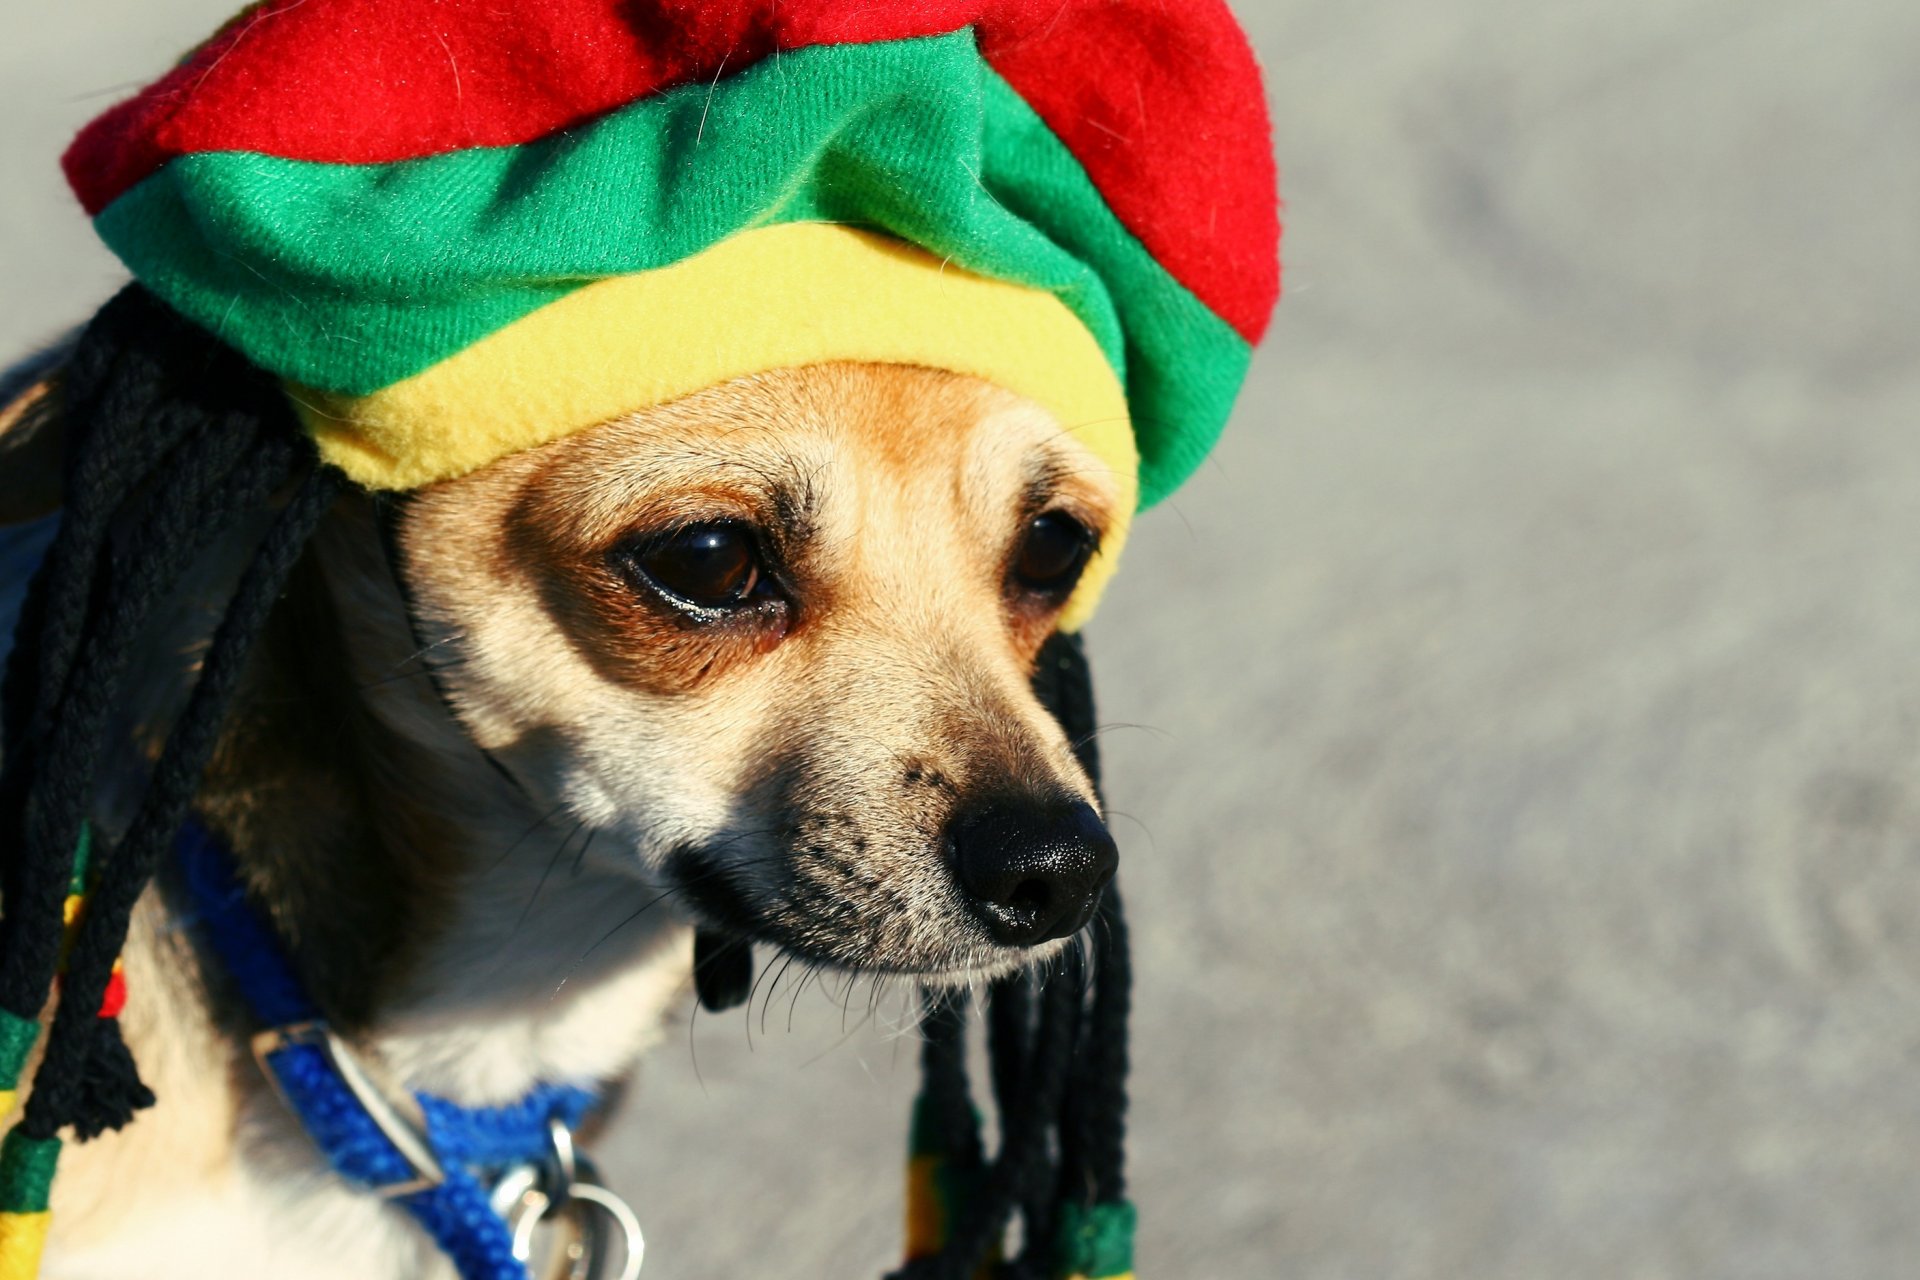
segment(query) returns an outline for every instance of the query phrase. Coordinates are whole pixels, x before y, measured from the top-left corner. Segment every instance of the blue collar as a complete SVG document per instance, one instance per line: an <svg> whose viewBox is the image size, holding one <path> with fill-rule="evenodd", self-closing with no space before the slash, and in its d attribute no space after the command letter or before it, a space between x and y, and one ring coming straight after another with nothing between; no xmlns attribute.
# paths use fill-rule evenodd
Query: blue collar
<svg viewBox="0 0 1920 1280"><path fill-rule="evenodd" d="M250 905L228 852L196 821L186 823L176 845L201 929L263 1030L255 1039L255 1053L267 1074L333 1168L345 1179L396 1201L417 1219L453 1262L462 1280L528 1280L528 1268L515 1256L513 1230L491 1203L488 1187L515 1166L539 1165L555 1156L555 1124L574 1129L596 1100L591 1090L565 1085L541 1085L518 1102L502 1108L469 1108L423 1092L411 1095L419 1120L403 1117L329 1028L293 970L272 926Z"/></svg>

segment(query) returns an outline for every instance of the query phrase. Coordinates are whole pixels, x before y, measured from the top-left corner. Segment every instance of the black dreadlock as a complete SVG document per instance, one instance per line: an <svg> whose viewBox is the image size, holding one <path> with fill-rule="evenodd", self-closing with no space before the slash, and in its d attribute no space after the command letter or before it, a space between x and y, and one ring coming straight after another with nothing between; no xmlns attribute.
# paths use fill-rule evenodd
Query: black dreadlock
<svg viewBox="0 0 1920 1280"><path fill-rule="evenodd" d="M274 379L133 284L102 308L82 335L62 378L65 441L63 517L54 540L28 590L0 694L0 896L0 1007L26 1020L39 1017L61 963L62 909L116 719L124 679L153 614L194 562L235 526L286 494L212 639L186 705L167 735L128 828L116 843L93 834L87 903L61 978L62 997L20 1126L29 1137L51 1138L68 1125L83 1139L122 1126L154 1099L140 1080L114 1018L96 1016L125 938L131 909L187 814L248 652L312 531L346 481L319 461Z"/></svg>
<svg viewBox="0 0 1920 1280"><path fill-rule="evenodd" d="M1126 1042L1130 987L1126 930L1117 887L1109 886L1081 947L1067 951L1053 973L1012 975L991 985L986 1013L991 1086L1000 1119L1001 1148L989 1164L982 1149L966 1066L966 996L956 992L929 998L922 1023L922 1103L942 1156L973 1187L939 1253L913 1260L888 1280L972 1280L997 1254L1014 1219L1020 1221L1021 1252L993 1272L1001 1280L1052 1280L1057 1262L1056 1235L1065 1208L1117 1204L1125 1199L1124 1160L1128 1066ZM1087 773L1099 783L1091 675L1080 639L1061 634L1044 646L1035 682L1036 692L1063 726Z"/></svg>

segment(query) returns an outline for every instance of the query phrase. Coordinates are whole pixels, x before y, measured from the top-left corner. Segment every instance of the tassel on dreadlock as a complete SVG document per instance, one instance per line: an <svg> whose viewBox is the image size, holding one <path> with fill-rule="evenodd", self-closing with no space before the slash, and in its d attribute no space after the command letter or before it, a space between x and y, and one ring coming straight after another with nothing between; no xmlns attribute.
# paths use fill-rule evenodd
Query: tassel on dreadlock
<svg viewBox="0 0 1920 1280"><path fill-rule="evenodd" d="M1003 1138L991 1164L985 1159L965 1067L965 999L957 994L930 996L923 1019L923 1084L916 1106L908 1202L908 1262L889 1280L1108 1280L1131 1275L1134 1210L1125 1200L1124 1156L1129 988L1126 931L1117 889L1110 886L1081 948L1068 951L1051 974L1018 974L993 984L986 1013L990 1073ZM1042 651L1035 689L1066 730L1083 765L1098 785L1091 680L1081 643L1076 637L1056 636ZM1013 1260L1001 1260L1008 1228L1018 1218L1023 1247Z"/></svg>
<svg viewBox="0 0 1920 1280"><path fill-rule="evenodd" d="M253 642L313 529L341 488L337 473L320 468L277 383L218 340L179 317L136 284L104 307L82 337L61 381L66 428L65 496L60 529L29 589L0 698L0 858L0 1024L0 1048L23 1059L58 969L61 1000L27 1107L0 1158L0 1200L5 1200L17 1151L49 1163L58 1132L70 1126L82 1139L122 1126L151 1101L118 1030L116 972L132 908L184 817ZM185 708L169 732L131 823L117 845L94 835L77 920L63 913L127 670L157 608L197 559L241 522L290 492L261 542L212 641Z"/></svg>

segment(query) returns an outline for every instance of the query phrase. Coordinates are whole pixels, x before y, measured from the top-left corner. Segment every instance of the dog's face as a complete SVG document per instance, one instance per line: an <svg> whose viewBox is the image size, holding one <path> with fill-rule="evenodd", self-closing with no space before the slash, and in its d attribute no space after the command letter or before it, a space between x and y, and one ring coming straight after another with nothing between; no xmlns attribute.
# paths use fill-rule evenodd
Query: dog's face
<svg viewBox="0 0 1920 1280"><path fill-rule="evenodd" d="M1029 687L1035 658L1117 511L1122 489L1095 455L1038 408L976 379L904 366L824 365L745 379L551 444L416 495L399 530L413 603L441 659L441 685L473 738L533 797L592 825L592 855L669 889L698 921L784 946L808 959L862 970L954 975L1002 972L1085 924L1116 856L1069 743Z"/></svg>

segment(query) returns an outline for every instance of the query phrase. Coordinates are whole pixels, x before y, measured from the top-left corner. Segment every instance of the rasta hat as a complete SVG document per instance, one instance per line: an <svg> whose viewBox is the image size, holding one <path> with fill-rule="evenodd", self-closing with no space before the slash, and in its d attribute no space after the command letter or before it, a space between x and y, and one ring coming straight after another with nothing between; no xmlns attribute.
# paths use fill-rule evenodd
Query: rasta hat
<svg viewBox="0 0 1920 1280"><path fill-rule="evenodd" d="M64 158L68 176L104 240L157 297L284 382L324 460L371 489L406 489L467 472L508 453L741 375L834 359L914 363L976 375L1038 402L1105 461L1142 506L1168 495L1203 458L1222 427L1278 292L1276 183L1259 71L1222 0L552 0L423 4L383 0L272 0L245 12L170 74L88 126ZM1068 615L1084 621L1120 547L1116 528Z"/></svg>
<svg viewBox="0 0 1920 1280"><path fill-rule="evenodd" d="M136 281L91 322L60 377L66 501L57 535L28 592L0 695L0 1086L11 1087L44 1039L33 1090L0 1148L0 1277L32 1274L62 1133L92 1138L152 1103L117 1029L127 995L117 959L133 906L180 833L252 645L318 522L343 490L408 491L739 376L832 360L908 363L973 375L1033 400L1100 458L1139 507L1166 497L1203 459L1224 424L1279 290L1276 183L1259 71L1221 0L271 0L246 10L162 79L84 129L64 159L73 190ZM962 998L929 999L909 1205L913 1280L973 1277L1019 1217L1023 1254L999 1263L1000 1276L1121 1276L1132 1266L1122 1167L1128 957L1117 895L1109 891L1090 941L1053 983L1021 975L994 985L987 1012L1002 1144L988 1160L967 1084ZM120 698L143 630L196 555L268 518L128 823L109 834L90 825ZM1091 688L1076 639L1060 635L1043 652L1036 684L1094 774ZM1084 622L1117 558L1125 528L1110 529L1062 622ZM57 979L61 999L44 1038L40 1026Z"/></svg>

